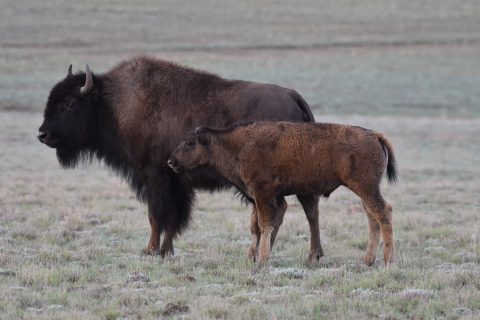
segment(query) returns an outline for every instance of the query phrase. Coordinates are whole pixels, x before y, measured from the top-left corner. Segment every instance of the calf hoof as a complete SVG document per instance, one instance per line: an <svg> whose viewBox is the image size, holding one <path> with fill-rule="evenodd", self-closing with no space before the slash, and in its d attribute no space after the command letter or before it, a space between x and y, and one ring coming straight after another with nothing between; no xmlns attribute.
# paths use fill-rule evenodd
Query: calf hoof
<svg viewBox="0 0 480 320"><path fill-rule="evenodd" d="M366 255L364 258L364 264L368 266L373 266L371 265L375 264L376 257L374 256Z"/></svg>
<svg viewBox="0 0 480 320"><path fill-rule="evenodd" d="M270 255L270 253L266 253L264 252L262 253L259 249L259 253L257 257L256 258L256 262L262 264L266 263L269 259Z"/></svg>
<svg viewBox="0 0 480 320"><path fill-rule="evenodd" d="M250 246L247 252L247 258L250 260L256 261L258 256L258 252L255 247L251 246Z"/></svg>
<svg viewBox="0 0 480 320"><path fill-rule="evenodd" d="M316 250L311 250L307 256L307 260L311 262L314 261L319 261L321 257L325 256L324 255L323 251Z"/></svg>
<svg viewBox="0 0 480 320"><path fill-rule="evenodd" d="M388 259L384 259L384 267L386 267L391 264L395 262L395 261L394 257L389 257Z"/></svg>
<svg viewBox="0 0 480 320"><path fill-rule="evenodd" d="M255 262L260 266L266 266L268 263L269 257L264 257L262 258L258 257L253 261Z"/></svg>

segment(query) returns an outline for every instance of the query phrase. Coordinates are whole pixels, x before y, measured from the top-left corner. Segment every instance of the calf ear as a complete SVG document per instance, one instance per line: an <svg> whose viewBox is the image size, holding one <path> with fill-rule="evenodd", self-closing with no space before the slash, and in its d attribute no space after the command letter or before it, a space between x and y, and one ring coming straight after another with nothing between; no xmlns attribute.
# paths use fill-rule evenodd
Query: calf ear
<svg viewBox="0 0 480 320"><path fill-rule="evenodd" d="M202 127L197 127L195 130L195 132L197 139L198 142L203 145L206 146L210 143L210 138L209 136Z"/></svg>
<svg viewBox="0 0 480 320"><path fill-rule="evenodd" d="M196 134L197 136L197 141L202 145L206 146L210 143L210 139L209 135L201 130L197 130Z"/></svg>

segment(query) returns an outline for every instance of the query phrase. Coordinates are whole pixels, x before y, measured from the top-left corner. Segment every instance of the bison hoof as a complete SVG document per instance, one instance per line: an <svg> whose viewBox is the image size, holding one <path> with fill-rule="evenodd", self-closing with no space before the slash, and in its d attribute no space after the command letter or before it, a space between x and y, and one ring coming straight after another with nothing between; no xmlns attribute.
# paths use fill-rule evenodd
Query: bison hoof
<svg viewBox="0 0 480 320"><path fill-rule="evenodd" d="M163 258L167 256L173 256L174 254L175 253L171 250L167 250L151 249L145 249L141 252L145 255L154 256L160 256Z"/></svg>
<svg viewBox="0 0 480 320"><path fill-rule="evenodd" d="M324 255L323 251L313 250L308 254L307 259L309 261L319 261L321 257L325 256Z"/></svg>
<svg viewBox="0 0 480 320"><path fill-rule="evenodd" d="M172 250L160 250L160 255L163 259L164 258L167 256L172 256L174 255L174 251Z"/></svg>
<svg viewBox="0 0 480 320"><path fill-rule="evenodd" d="M156 249L147 249L149 248L142 250L142 254L144 255L155 256L160 255L160 251L158 249L154 250Z"/></svg>

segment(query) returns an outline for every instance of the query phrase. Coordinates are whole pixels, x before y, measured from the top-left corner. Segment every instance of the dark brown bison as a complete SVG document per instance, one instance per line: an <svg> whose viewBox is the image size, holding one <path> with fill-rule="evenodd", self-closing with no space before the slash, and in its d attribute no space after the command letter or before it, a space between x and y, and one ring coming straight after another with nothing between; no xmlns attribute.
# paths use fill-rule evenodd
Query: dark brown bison
<svg viewBox="0 0 480 320"><path fill-rule="evenodd" d="M207 125L222 127L241 120L264 120L273 119L314 122L314 118L307 104L297 92L274 85L235 80L226 80L214 74L182 66L174 63L142 56L123 62L104 74L95 74L90 71L87 64L86 73L80 72L72 74L70 65L67 77L55 85L51 91L44 113L44 120L37 135L39 140L56 150L58 160L63 167L72 168L82 161L103 160L107 166L127 180L139 199L148 203L148 215L151 227L151 236L146 252L150 254L159 254L173 253L173 239L186 228L191 216L191 208L194 197L194 188L213 190L232 186L228 181L211 177L201 170L186 177L177 176L167 165L168 157L187 132L196 126ZM163 232L165 237L160 248L160 237Z"/></svg>
<svg viewBox="0 0 480 320"><path fill-rule="evenodd" d="M211 175L217 175L231 182L257 209L258 221L251 221L252 241L248 255L262 261L268 258L287 206L284 197L295 194L300 198L307 195L311 197L328 196L341 185L347 187L360 197L368 219L369 231L368 245L364 261L368 266L375 262L376 252L381 233L384 244L384 264L393 260L393 244L392 207L383 198L380 192L380 184L385 168L390 182L395 182L397 178L396 163L392 146L388 139L380 133L362 128L344 125L282 122L254 122L235 125L226 129L215 129L207 127L198 128L187 134L183 141L175 150L167 163L177 172L194 170L200 167L212 171ZM323 252L319 237L318 210L305 211L310 226L311 242L309 258L323 256Z"/></svg>

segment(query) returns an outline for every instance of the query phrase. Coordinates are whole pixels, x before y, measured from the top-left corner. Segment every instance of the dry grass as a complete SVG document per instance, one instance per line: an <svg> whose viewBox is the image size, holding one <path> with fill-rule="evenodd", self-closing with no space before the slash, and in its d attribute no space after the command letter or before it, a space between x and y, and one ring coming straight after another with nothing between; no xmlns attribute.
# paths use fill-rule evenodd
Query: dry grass
<svg viewBox="0 0 480 320"><path fill-rule="evenodd" d="M127 186L99 166L66 171L59 168L53 151L36 142L33 129L41 120L40 114L0 112L1 121L6 124L0 136L1 150L9 150L1 164L0 268L11 273L0 274L0 315L4 318L155 318L164 316L194 318L373 318L479 318L480 280L478 239L479 181L478 138L480 127L479 120L455 120L352 116L348 117L322 116L325 121L349 123L381 131L388 135L395 146L400 167L400 184L393 188L384 187L385 197L393 204L397 262L386 269L381 267L381 249L374 267L365 267L361 262L366 247L367 225L357 197L344 188L336 191L329 200L321 200L321 235L326 255L318 264L304 261L308 248L308 225L299 205L292 198L269 263L262 267L246 260L246 250L250 239L248 226L249 212L232 193L199 194L192 226L176 243L176 255L165 259L142 256L141 252L147 244L149 228L144 206L136 202ZM11 141L10 132L15 132L21 138Z"/></svg>
<svg viewBox="0 0 480 320"><path fill-rule="evenodd" d="M44 2L0 1L0 199L0 319L109 319L126 318L253 319L480 319L480 260L478 215L480 211L480 119L480 58L480 8L476 0L400 1L367 0L357 5L350 1L278 1L274 3L253 1L212 1L207 5L192 2L182 6L178 1L107 2L93 1L82 3L59 0ZM88 63L95 72L104 72L120 61L140 52L220 73L223 77L275 83L298 90L313 108L318 120L358 125L384 132L394 144L400 168L400 184L393 188L384 187L384 196L393 205L397 262L386 269L381 266L381 249L374 267L363 266L362 259L367 243L367 224L358 199L346 189L340 189L321 202L321 237L326 255L319 263L307 263L309 228L300 206L292 199L269 262L263 267L245 260L250 237L249 212L232 193L199 194L191 227L175 242L176 256L164 258L142 256L150 231L145 206L137 202L129 188L100 165L72 170L61 170L52 150L38 143L35 133L42 120L41 112L52 85L64 76L70 63L77 69Z"/></svg>

